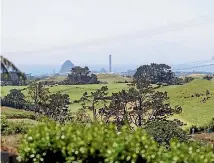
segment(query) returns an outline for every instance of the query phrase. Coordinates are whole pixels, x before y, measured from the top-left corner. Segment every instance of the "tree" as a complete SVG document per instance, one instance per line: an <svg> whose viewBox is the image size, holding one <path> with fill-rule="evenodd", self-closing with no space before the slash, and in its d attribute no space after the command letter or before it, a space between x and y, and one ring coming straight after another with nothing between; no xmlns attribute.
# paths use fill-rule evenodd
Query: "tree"
<svg viewBox="0 0 214 163"><path fill-rule="evenodd" d="M134 77L134 81L135 79L136 81L140 79L147 79L151 84L162 83L172 84L173 79L175 78L174 74L171 70L171 67L165 64L159 64L153 63L149 65L144 65L139 67L133 77Z"/></svg>
<svg viewBox="0 0 214 163"><path fill-rule="evenodd" d="M17 74L20 79L25 80L26 80L26 78L25 74L20 71L13 63L6 58L2 56L1 57L1 71L6 74L9 76L7 77L10 77L9 70L11 70Z"/></svg>
<svg viewBox="0 0 214 163"><path fill-rule="evenodd" d="M189 76L190 77L186 76L184 79L183 83L189 83L194 80L194 78Z"/></svg>
<svg viewBox="0 0 214 163"><path fill-rule="evenodd" d="M68 105L70 104L69 99L69 95L67 94L62 94L59 92L52 94L49 96L50 98L48 102L47 109L46 107L45 114L48 116L57 121L62 122L67 121L65 120L70 120L71 118L68 113Z"/></svg>
<svg viewBox="0 0 214 163"><path fill-rule="evenodd" d="M26 103L25 97L23 93L22 94L21 90L13 89L11 89L9 94L4 97L1 102L1 103L2 106L6 106L15 108L19 109L23 109Z"/></svg>
<svg viewBox="0 0 214 163"><path fill-rule="evenodd" d="M212 80L213 76L207 75L203 77L203 79L211 81L209 80Z"/></svg>
<svg viewBox="0 0 214 163"><path fill-rule="evenodd" d="M130 105L130 100L129 93L125 90L123 90L117 93L112 93L112 95L110 99L111 100L109 106L107 107L106 105L105 107L100 109L99 112L101 115L105 117L104 119L105 123L107 123L111 122L111 121L117 125L119 131L121 127L126 124L130 124L130 119L129 113Z"/></svg>
<svg viewBox="0 0 214 163"><path fill-rule="evenodd" d="M42 83L38 83L34 82L26 89L28 90L28 94L30 98L33 102L35 106L38 106L36 110L34 111L38 112L41 112L42 107L46 107L47 106L50 94L49 89L45 87Z"/></svg>
<svg viewBox="0 0 214 163"><path fill-rule="evenodd" d="M28 92L29 96L33 102L33 105L30 105L31 108L33 108L33 111L47 116L55 120L60 122L64 122L71 119L71 116L69 115L68 106L70 103L69 101L70 99L68 94L62 94L59 92L51 94L49 91L49 89L45 87L42 83L38 83L34 82L28 88Z"/></svg>
<svg viewBox="0 0 214 163"><path fill-rule="evenodd" d="M173 109L167 101L169 99L167 93L168 92L160 92L156 91L148 81L141 79L132 86L127 90L123 90L118 93L113 93L111 99L110 105L106 108L101 110L100 113L104 115L105 117L105 121L107 122L112 121L118 125L118 127L120 127L126 123L133 125L133 124L138 127L144 126L147 123L154 120L162 120L166 119L171 115L175 113L180 113L182 110L182 108L177 106L176 105L176 109Z"/></svg>
<svg viewBox="0 0 214 163"><path fill-rule="evenodd" d="M91 123L92 121L89 114L85 111L86 110L82 108L80 109L76 112L76 113L74 117L74 122L77 122L85 124Z"/></svg>
<svg viewBox="0 0 214 163"><path fill-rule="evenodd" d="M94 74L89 74L91 73L88 67L87 66L83 68L79 66L72 68L70 75L69 73L66 81L67 84L97 84L100 82L97 80L97 76Z"/></svg>
<svg viewBox="0 0 214 163"><path fill-rule="evenodd" d="M91 92L89 95L86 91L80 99L79 101L81 104L83 108L83 109L87 110L91 110L93 114L93 120L96 121L98 117L99 113L98 113L97 109L99 109L103 103L104 102L105 102L108 97L107 98L108 93L107 90L108 92L108 87L106 86L102 86L99 90L98 88L95 92Z"/></svg>
<svg viewBox="0 0 214 163"><path fill-rule="evenodd" d="M163 120L153 120L155 121L151 121L145 125L145 130L160 144L164 144L168 145L170 144L170 140L174 139L178 139L180 142L184 142L188 140L189 137L188 137L186 132L180 128L181 127L174 122L175 121Z"/></svg>

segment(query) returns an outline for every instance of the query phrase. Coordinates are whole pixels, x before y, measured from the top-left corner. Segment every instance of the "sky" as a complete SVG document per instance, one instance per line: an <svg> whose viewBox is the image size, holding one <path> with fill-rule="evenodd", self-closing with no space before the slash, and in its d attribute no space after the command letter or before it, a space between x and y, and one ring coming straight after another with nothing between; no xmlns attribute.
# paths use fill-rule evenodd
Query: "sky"
<svg viewBox="0 0 214 163"><path fill-rule="evenodd" d="M214 55L214 12L213 8L214 4L214 0L148 0L66 0L2 0L2 17L1 22L2 32L0 49L2 54L17 65L37 65L41 64L52 65L60 65L66 60L70 60L76 65L108 65L108 55L112 54L112 63L116 65L137 65L154 62L160 63L175 64L211 59Z"/></svg>

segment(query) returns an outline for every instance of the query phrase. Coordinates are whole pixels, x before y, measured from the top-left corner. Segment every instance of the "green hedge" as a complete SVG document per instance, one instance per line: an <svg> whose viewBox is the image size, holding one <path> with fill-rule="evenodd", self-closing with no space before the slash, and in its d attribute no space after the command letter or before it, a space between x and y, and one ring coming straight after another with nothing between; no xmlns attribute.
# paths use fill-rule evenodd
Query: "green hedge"
<svg viewBox="0 0 214 163"><path fill-rule="evenodd" d="M15 113L11 112L5 112L1 114L5 115L8 119L29 119L36 120L37 118L35 114L33 113L23 113L25 112L21 113L19 113L13 112Z"/></svg>
<svg viewBox="0 0 214 163"><path fill-rule="evenodd" d="M86 163L105 162L107 163L112 162L144 163L142 162L163 163L168 163L177 162L182 163L186 162L193 163L198 163L205 162L210 163L214 162L214 154L211 146L201 146L194 142L186 144L175 141L171 142L169 150L159 145L148 135L142 129L138 129L134 132L129 130L127 127L123 127L120 133L117 132L114 125L110 125L108 126L96 124L85 126L78 124L71 124L61 125L54 122L50 122L46 124L40 124L35 127L30 129L28 133L24 137L21 143L19 150L20 155L19 160L24 163L37 162L53 163L56 162L79 162Z"/></svg>

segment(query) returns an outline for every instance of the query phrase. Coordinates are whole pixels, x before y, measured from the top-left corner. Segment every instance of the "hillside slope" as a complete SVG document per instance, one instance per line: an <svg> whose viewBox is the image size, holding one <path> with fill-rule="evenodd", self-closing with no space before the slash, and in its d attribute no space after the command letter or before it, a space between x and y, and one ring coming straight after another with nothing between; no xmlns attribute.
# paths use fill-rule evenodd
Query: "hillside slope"
<svg viewBox="0 0 214 163"><path fill-rule="evenodd" d="M180 86L171 86L165 87L158 89L161 91L167 91L170 98L170 102L172 106L174 106L179 105L183 107L183 113L179 115L174 116L184 121L189 125L193 124L193 123L200 126L205 124L213 118L214 118L214 82L212 81L202 80L198 79L196 80L195 80L190 83ZM211 95L207 95L211 98L203 103L203 99L207 97L206 95L206 90L209 90L210 94ZM205 94L198 97L195 97L195 93L201 94ZM191 96L194 95L194 97Z"/></svg>
<svg viewBox="0 0 214 163"><path fill-rule="evenodd" d="M123 82L128 81L129 83L132 79L125 77L122 76L117 74L97 74L98 80L101 81L111 83L119 82Z"/></svg>
<svg viewBox="0 0 214 163"><path fill-rule="evenodd" d="M99 81L111 83L119 82L123 82L128 81L128 82L132 80L132 79L125 77L122 76L117 74L96 74L98 78ZM42 80L39 81L54 81L58 82L66 79L67 77L66 75L62 76L59 76L55 75L55 76L48 77Z"/></svg>

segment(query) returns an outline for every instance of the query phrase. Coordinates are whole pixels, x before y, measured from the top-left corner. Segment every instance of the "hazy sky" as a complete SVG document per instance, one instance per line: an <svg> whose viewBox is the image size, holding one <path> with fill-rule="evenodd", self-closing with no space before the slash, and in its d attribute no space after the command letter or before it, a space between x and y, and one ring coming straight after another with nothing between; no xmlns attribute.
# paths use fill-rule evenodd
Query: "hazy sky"
<svg viewBox="0 0 214 163"><path fill-rule="evenodd" d="M152 62L163 62L175 64L185 62L197 61L211 58L214 54L214 12L213 8L214 4L214 0L114 0L2 0L3 17L2 22L2 43L1 50L3 55L17 64L62 64L65 60L69 59L76 64L108 64L108 54L112 54L114 64L140 64Z"/></svg>

